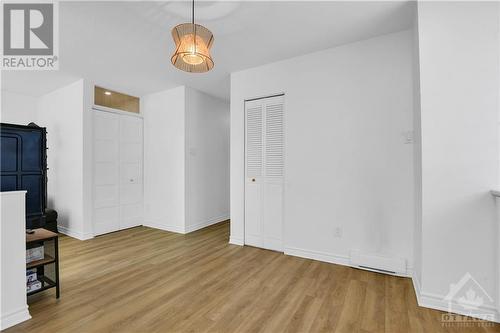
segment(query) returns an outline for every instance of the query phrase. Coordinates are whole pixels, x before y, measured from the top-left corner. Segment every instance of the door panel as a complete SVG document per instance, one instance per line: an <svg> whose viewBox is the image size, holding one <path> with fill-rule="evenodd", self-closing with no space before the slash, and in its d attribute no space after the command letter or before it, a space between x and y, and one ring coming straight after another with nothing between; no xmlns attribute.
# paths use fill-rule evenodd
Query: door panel
<svg viewBox="0 0 500 333"><path fill-rule="evenodd" d="M94 121L93 125L94 145L93 153L94 161L94 188L93 192L94 202L94 234L98 235L143 224L143 189L142 185L143 145L143 137L142 118L109 112L94 110Z"/></svg>
<svg viewBox="0 0 500 333"><path fill-rule="evenodd" d="M132 204L136 204L142 202L142 188L140 184L122 184L120 187L120 204L125 205Z"/></svg>
<svg viewBox="0 0 500 333"><path fill-rule="evenodd" d="M96 162L116 162L119 157L119 147L117 139L111 140L95 139L94 160Z"/></svg>
<svg viewBox="0 0 500 333"><path fill-rule="evenodd" d="M143 156L142 147L142 143L122 143L120 149L121 152L120 159L121 162L130 163L140 163L142 160Z"/></svg>
<svg viewBox="0 0 500 333"><path fill-rule="evenodd" d="M93 130L94 134L94 138L98 140L110 140L118 142L119 128L119 116L115 114L106 112L94 111L94 125Z"/></svg>
<svg viewBox="0 0 500 333"><path fill-rule="evenodd" d="M112 206L116 206L119 205L119 187L115 183L111 185L96 185L94 191L95 200L94 201L94 207L96 208Z"/></svg>
<svg viewBox="0 0 500 333"><path fill-rule="evenodd" d="M266 223L263 223L264 247L270 249L279 251L282 250L282 223L283 201L283 183L275 183L267 182L263 188L263 196L266 200L263 200L263 219Z"/></svg>
<svg viewBox="0 0 500 333"><path fill-rule="evenodd" d="M94 167L95 177L95 186L104 185L112 185L117 184L119 172L119 166L117 162L114 161L110 162L96 162Z"/></svg>
<svg viewBox="0 0 500 333"><path fill-rule="evenodd" d="M284 165L284 119L283 96L279 96L251 101L245 103L245 118L246 122L245 139L246 164L245 169L245 244L283 252L283 187Z"/></svg>
<svg viewBox="0 0 500 333"><path fill-rule="evenodd" d="M143 175L142 171L143 159L143 119L135 117L121 117L120 122L120 200L121 207L120 212L120 225L122 229L140 225L142 224L143 214Z"/></svg>
<svg viewBox="0 0 500 333"><path fill-rule="evenodd" d="M120 169L121 184L125 185L136 184L142 184L142 174L141 165L138 163L130 164L132 163L122 163Z"/></svg>
<svg viewBox="0 0 500 333"><path fill-rule="evenodd" d="M97 235L118 230L119 226L118 195L118 184L119 164L117 159L119 148L119 119L117 115L103 112L94 112L93 117L93 138L94 181L93 192L94 202L93 207L94 233Z"/></svg>
<svg viewBox="0 0 500 333"><path fill-rule="evenodd" d="M111 207L106 207L98 208L94 210L94 233L98 235L119 230L119 213L118 206L113 206Z"/></svg>
<svg viewBox="0 0 500 333"><path fill-rule="evenodd" d="M129 116L122 116L120 123L120 142L124 143L129 142L141 143L141 147L142 145L143 132L142 134L143 127L143 122L142 118L135 117Z"/></svg>
<svg viewBox="0 0 500 333"><path fill-rule="evenodd" d="M133 227L142 224L143 212L143 207L142 202L138 204L126 205L122 205L121 207L122 225L122 229L127 228Z"/></svg>
<svg viewBox="0 0 500 333"><path fill-rule="evenodd" d="M249 181L246 185L245 199L245 244L259 247L263 247L262 236L262 204L261 206L262 198L262 188L261 184L254 182Z"/></svg>

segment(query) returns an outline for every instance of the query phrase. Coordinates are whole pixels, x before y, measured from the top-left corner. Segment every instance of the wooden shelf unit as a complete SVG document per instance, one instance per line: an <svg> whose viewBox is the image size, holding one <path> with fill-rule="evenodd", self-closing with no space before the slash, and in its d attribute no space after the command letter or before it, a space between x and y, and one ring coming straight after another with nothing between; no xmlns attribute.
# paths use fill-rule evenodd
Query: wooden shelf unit
<svg viewBox="0 0 500 333"><path fill-rule="evenodd" d="M47 254L45 254L44 257L44 259L38 260L28 263L26 268L29 269L34 268L55 262L55 258Z"/></svg>
<svg viewBox="0 0 500 333"><path fill-rule="evenodd" d="M51 288L56 288L56 298L59 298L60 294L59 271L58 237L58 234L42 228L34 229L34 234L26 234L26 248L28 249L34 247L38 243L44 245L44 251L46 251L45 242L53 241L54 247L54 257L46 252L44 254L44 259L33 261L26 264L26 269L37 268L37 278L42 284L41 288L27 293L28 296L32 295ZM54 264L55 281L45 275L45 265Z"/></svg>

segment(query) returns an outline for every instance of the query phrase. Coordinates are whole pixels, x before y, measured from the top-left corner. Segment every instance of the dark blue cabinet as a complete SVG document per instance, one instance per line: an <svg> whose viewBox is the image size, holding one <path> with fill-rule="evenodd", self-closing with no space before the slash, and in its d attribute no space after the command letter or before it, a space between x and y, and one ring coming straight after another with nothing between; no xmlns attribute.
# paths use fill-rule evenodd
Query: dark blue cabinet
<svg viewBox="0 0 500 333"><path fill-rule="evenodd" d="M1 123L0 126L0 163L1 167L0 178L0 186L2 191L26 190L26 218L27 228L33 228L38 227L44 224L42 221L46 206L46 185L47 181L46 172L47 168L46 157L46 129L35 125L31 126L25 126Z"/></svg>

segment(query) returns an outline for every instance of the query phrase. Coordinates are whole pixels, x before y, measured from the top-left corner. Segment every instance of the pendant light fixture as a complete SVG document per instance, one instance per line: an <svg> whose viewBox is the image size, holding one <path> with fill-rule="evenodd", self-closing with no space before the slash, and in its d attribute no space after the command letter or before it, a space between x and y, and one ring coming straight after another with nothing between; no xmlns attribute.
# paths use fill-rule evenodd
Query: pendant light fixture
<svg viewBox="0 0 500 333"><path fill-rule="evenodd" d="M206 28L195 23L194 16L195 4L194 6L194 0L192 2L192 22L180 24L176 26L172 29L172 36L176 45L176 49L171 59L172 64L179 69L188 72L201 73L206 72L212 69L214 64L210 54L210 49L214 41L213 34Z"/></svg>

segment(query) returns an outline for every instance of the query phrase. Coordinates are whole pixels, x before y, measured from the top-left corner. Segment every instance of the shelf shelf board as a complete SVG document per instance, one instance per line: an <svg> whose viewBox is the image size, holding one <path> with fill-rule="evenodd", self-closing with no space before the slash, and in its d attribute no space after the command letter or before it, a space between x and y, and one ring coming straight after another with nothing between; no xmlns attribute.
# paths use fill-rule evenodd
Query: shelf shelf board
<svg viewBox="0 0 500 333"><path fill-rule="evenodd" d="M48 240L50 240L58 237L58 234L42 228L37 228L39 229L33 229L34 233L30 234L26 234L26 243L38 242Z"/></svg>
<svg viewBox="0 0 500 333"><path fill-rule="evenodd" d="M26 264L26 268L29 269L46 265L55 262L55 258L47 254L45 254L43 259L34 261L31 262Z"/></svg>
<svg viewBox="0 0 500 333"><path fill-rule="evenodd" d="M49 278L45 276L39 276L38 278L41 283L42 281L42 287L39 289L29 292L27 292L27 296L29 296L40 292L54 287L56 286L56 283L52 280Z"/></svg>

